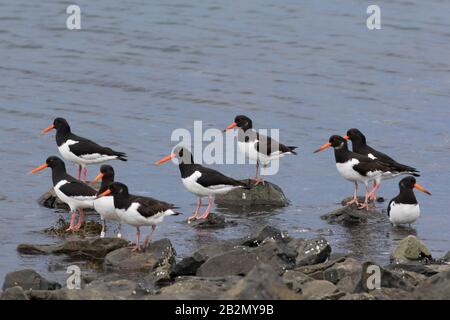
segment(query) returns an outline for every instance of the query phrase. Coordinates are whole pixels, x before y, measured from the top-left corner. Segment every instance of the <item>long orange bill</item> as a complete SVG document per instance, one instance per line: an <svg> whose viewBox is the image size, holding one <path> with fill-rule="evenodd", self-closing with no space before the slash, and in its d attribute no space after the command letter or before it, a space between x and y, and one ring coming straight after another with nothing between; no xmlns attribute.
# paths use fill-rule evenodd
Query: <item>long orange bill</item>
<svg viewBox="0 0 450 320"><path fill-rule="evenodd" d="M92 182L92 183L96 183L98 181L103 178L104 174L103 173L99 173L94 179Z"/></svg>
<svg viewBox="0 0 450 320"><path fill-rule="evenodd" d="M415 188L429 195L432 195L430 192L417 183L414 185L414 189Z"/></svg>
<svg viewBox="0 0 450 320"><path fill-rule="evenodd" d="M234 122L231 124L222 131L224 132L226 131L234 128L237 127L237 124Z"/></svg>
<svg viewBox="0 0 450 320"><path fill-rule="evenodd" d="M42 130L42 134L44 134L49 132L54 129L55 129L55 127L52 123L52 125Z"/></svg>
<svg viewBox="0 0 450 320"><path fill-rule="evenodd" d="M344 135L343 138L348 141L350 139L348 135Z"/></svg>
<svg viewBox="0 0 450 320"><path fill-rule="evenodd" d="M34 169L29 173L32 174L33 174L38 172L48 167L48 164L42 164L42 165Z"/></svg>
<svg viewBox="0 0 450 320"><path fill-rule="evenodd" d="M109 189L108 189L96 197L99 198L105 196L107 196L111 194L111 190Z"/></svg>
<svg viewBox="0 0 450 320"><path fill-rule="evenodd" d="M325 144L318 149L313 152L316 153L317 153L326 149L330 147L331 147L331 143L327 143Z"/></svg>
<svg viewBox="0 0 450 320"><path fill-rule="evenodd" d="M172 159L176 156L176 155L172 153L172 154L169 155L155 162L156 165L159 165Z"/></svg>

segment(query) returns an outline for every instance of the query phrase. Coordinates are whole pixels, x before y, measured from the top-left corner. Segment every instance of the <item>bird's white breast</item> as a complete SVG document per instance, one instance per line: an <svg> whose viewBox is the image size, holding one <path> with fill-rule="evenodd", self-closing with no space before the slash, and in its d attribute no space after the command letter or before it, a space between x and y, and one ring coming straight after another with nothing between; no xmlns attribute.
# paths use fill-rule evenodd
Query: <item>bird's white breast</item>
<svg viewBox="0 0 450 320"><path fill-rule="evenodd" d="M116 210L114 206L114 201L112 196L104 196L94 200L94 209L100 214L103 219L110 220L120 220L120 217L117 215Z"/></svg>
<svg viewBox="0 0 450 320"><path fill-rule="evenodd" d="M389 218L391 222L395 225L400 224L408 224L413 223L419 218L420 214L420 208L418 204L405 204L392 202L390 205L390 211Z"/></svg>
<svg viewBox="0 0 450 320"><path fill-rule="evenodd" d="M63 193L60 189L64 184L70 183L66 180L60 180L54 187L55 192L58 198L69 206L71 210L75 210L79 208L93 208L94 204L93 203L96 197L94 196L69 196Z"/></svg>
<svg viewBox="0 0 450 320"><path fill-rule="evenodd" d="M342 177L348 180L353 181L360 181L364 180L362 176L356 171L353 168L353 166L359 164L359 160L355 159L352 159L344 163L336 163L336 166L338 171Z"/></svg>

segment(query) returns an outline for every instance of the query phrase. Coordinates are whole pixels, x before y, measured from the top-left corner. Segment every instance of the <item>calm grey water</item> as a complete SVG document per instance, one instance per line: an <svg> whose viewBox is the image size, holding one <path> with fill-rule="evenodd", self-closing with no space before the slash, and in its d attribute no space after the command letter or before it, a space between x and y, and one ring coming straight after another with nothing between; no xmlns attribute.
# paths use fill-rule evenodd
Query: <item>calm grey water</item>
<svg viewBox="0 0 450 320"><path fill-rule="evenodd" d="M152 196L177 203L187 215L193 212L196 199L182 187L177 166L170 164L155 168L152 163L169 152L173 144L169 137L175 128L193 129L193 120L202 120L204 128L225 128L238 113L250 116L257 128L280 128L283 143L300 146L298 157L284 157L279 175L268 178L282 187L292 204L284 209L251 217L223 212L239 222L238 226L215 231L195 231L181 221L188 215L175 217L158 228L154 238L170 237L181 257L203 243L242 236L266 223L285 230L295 237L326 236L335 252L352 252L362 258L386 263L391 249L400 238L412 233L421 238L438 258L450 249L448 196L450 141L449 127L450 71L450 1L378 1L382 11L382 31L369 31L365 26L367 4L361 1L196 1L189 4L183 1L77 1L82 11L82 31L68 31L65 26L67 1L16 1L0 5L0 94L1 169L2 185L0 189L0 280L10 271L29 266L52 278L63 279L65 270L58 267L61 257L22 257L15 251L19 242L50 243L61 240L44 235L42 230L55 222L61 214L39 206L35 199L51 186L50 171L30 177L27 172L58 151L52 134L41 138L38 133L57 116L68 118L74 132L129 153L129 163L113 162L119 180L128 184L133 192ZM402 162L419 168L423 175L419 182L433 193L433 197L417 194L423 213L414 230L394 231L386 220L354 228L330 225L320 219L320 215L338 207L338 201L352 193L352 185L338 176L331 151L315 155L311 152L324 143L331 134L344 134L349 127L358 127L366 134L371 144ZM216 165L217 169L238 178L248 177L255 171L251 165ZM397 179L384 183L380 194L389 199L398 193ZM134 240L134 229L126 228L125 236ZM92 178L99 168L94 166L88 175ZM75 166L68 167L75 175Z"/></svg>

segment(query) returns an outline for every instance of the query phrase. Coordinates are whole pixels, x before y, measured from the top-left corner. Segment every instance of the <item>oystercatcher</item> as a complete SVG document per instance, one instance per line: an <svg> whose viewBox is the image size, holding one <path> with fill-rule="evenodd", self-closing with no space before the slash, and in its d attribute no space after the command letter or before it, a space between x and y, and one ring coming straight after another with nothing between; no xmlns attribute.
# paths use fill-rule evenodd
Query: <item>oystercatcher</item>
<svg viewBox="0 0 450 320"><path fill-rule="evenodd" d="M400 191L399 195L392 199L389 204L387 210L389 218L391 222L394 226L401 224L409 224L413 223L419 218L420 214L420 208L415 196L413 189L415 188L429 195L432 194L417 183L415 177L409 176L402 179L399 183L399 187Z"/></svg>
<svg viewBox="0 0 450 320"><path fill-rule="evenodd" d="M358 208L362 209L364 208L369 209L368 199L370 194L369 189L369 182L380 178L386 175L391 175L396 169L388 165L377 160L370 159L369 157L349 151L347 141L342 136L334 135L329 138L329 142L320 147L318 150L314 151L314 154L330 147L334 148L335 157L337 170L345 179L354 182L355 186L354 198L346 204L356 203L355 204L359 205L357 198L358 190L358 182L361 182L365 184L365 203Z"/></svg>
<svg viewBox="0 0 450 320"><path fill-rule="evenodd" d="M253 129L252 120L246 116L242 115L235 116L234 122L229 125L223 132L237 127L240 129L238 133L238 149L250 159L256 161L256 174L254 180L256 185L260 183L264 184L264 178L258 178L260 162L262 167L262 175L264 175L264 168L273 160L278 159L288 154L298 155L294 150L298 147L292 146L286 146L271 138L260 134Z"/></svg>
<svg viewBox="0 0 450 320"><path fill-rule="evenodd" d="M195 194L198 198L197 208L193 216L189 217L188 221L195 219L199 219L199 211L202 204L202 197L208 196L208 205L201 218L206 219L208 216L214 201L214 196L220 194L225 194L237 188L249 188L248 185L242 182L226 176L215 170L201 166L201 165L194 163L193 157L190 151L186 148L179 146L174 149L174 152L154 163L159 165L176 157L179 163L179 168L183 184L189 192Z"/></svg>
<svg viewBox="0 0 450 320"><path fill-rule="evenodd" d="M78 231L83 223L84 213L83 209L88 208L93 208L97 192L86 184L67 174L65 164L61 159L55 156L51 156L47 158L46 163L32 170L31 173L36 173L48 167L52 168L52 178L55 192L58 198L69 206L72 214L69 228L65 231ZM78 209L80 216L77 224L75 225L76 212Z"/></svg>
<svg viewBox="0 0 450 320"><path fill-rule="evenodd" d="M115 182L109 185L108 189L98 196L101 197L112 195L114 202L114 206L117 214L123 222L135 227L137 230L137 241L133 251L141 251L140 240L140 226L151 226L152 230L145 239L143 248L145 249L151 240L152 236L157 224L161 223L165 216L176 215L181 213L173 211L178 208L171 204L148 197L133 196L129 194L128 187L124 184L119 182Z"/></svg>
<svg viewBox="0 0 450 320"><path fill-rule="evenodd" d="M94 208L100 215L102 222L102 228L100 236L101 238L105 237L106 220L112 220L118 222L118 232L117 237L120 238L122 237L121 232L121 220L115 210L113 196L106 196L98 198L94 202ZM100 172L93 181L93 183L102 180L100 188L98 194L105 192L108 188L110 184L114 182L114 178L115 174L112 166L104 164L100 167Z"/></svg>
<svg viewBox="0 0 450 320"><path fill-rule="evenodd" d="M42 133L47 133L56 128L56 142L60 153L64 159L75 163L79 165L78 174L78 180L81 180L81 171L83 170L85 180L87 180L87 165L101 163L110 160L117 159L123 161L127 161L125 153L115 151L110 148L101 146L90 140L76 135L71 132L71 128L66 120L62 118L56 118L53 123L53 124L43 130Z"/></svg>
<svg viewBox="0 0 450 320"><path fill-rule="evenodd" d="M367 145L366 141L366 137L357 128L353 128L348 130L344 138L352 141L352 148L353 152L364 155L372 159L376 159L384 163L386 163L395 168L398 174L386 175L382 177L382 181L383 180L389 179L399 175L406 174L410 174L417 177L419 176L419 171L415 168L405 165L399 163L387 155L383 153L378 151ZM381 185L381 180L375 180L374 183L374 187L372 192L370 198L374 200L376 199L376 194L379 189Z"/></svg>

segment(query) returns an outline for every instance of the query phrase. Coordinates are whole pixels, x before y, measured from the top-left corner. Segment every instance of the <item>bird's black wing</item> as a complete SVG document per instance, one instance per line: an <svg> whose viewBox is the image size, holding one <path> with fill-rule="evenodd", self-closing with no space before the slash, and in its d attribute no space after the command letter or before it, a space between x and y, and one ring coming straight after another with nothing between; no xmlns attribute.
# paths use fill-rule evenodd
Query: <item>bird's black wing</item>
<svg viewBox="0 0 450 320"><path fill-rule="evenodd" d="M138 202L140 205L137 210L142 216L147 217L151 217L161 212L165 212L167 210L176 208L174 205L148 197L146 197L132 196L132 202Z"/></svg>
<svg viewBox="0 0 450 320"><path fill-rule="evenodd" d="M69 139L79 142L69 146L70 151L76 155L80 157L87 155L93 154L97 154L111 156L117 156L121 160L125 161L126 154L122 152L115 151L110 148L101 146L94 142L88 139L81 137L72 134Z"/></svg>
<svg viewBox="0 0 450 320"><path fill-rule="evenodd" d="M58 189L66 195L70 197L92 197L96 196L97 193L98 192L86 184L80 181L70 181L62 186Z"/></svg>
<svg viewBox="0 0 450 320"><path fill-rule="evenodd" d="M207 187L219 185L242 186L246 186L246 184L242 182L226 176L223 174L215 170L201 166L202 165L195 165L195 171L200 171L201 175L197 180L197 182L204 187Z"/></svg>
<svg viewBox="0 0 450 320"><path fill-rule="evenodd" d="M371 146L366 146L366 150L365 150L368 154L370 153L377 158L375 159L378 160L384 163L393 167L395 167L396 170L400 172L409 172L416 176L420 176L416 174L414 174L419 172L416 168L402 164L396 161L392 158L385 154L370 147Z"/></svg>
<svg viewBox="0 0 450 320"><path fill-rule="evenodd" d="M273 152L280 151L281 153L285 153L290 152L296 155L297 153L293 150L297 148L298 147L292 146L287 146L278 142L270 137L256 133L258 141L255 143L255 147L257 151L261 153L270 156Z"/></svg>

